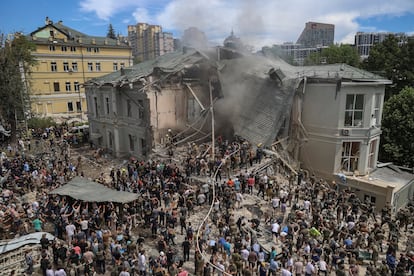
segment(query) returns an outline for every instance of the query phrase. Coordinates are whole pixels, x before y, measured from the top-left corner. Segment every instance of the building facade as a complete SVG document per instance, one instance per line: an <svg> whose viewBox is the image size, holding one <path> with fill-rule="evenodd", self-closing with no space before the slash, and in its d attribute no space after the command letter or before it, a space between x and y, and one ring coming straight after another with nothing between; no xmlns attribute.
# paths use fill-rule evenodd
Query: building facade
<svg viewBox="0 0 414 276"><path fill-rule="evenodd" d="M368 57L370 52L370 49L376 44L383 42L388 36L393 35L397 37L397 38L401 38L405 37L405 33L400 33L380 32L358 32L355 36L355 46L361 58L364 59Z"/></svg>
<svg viewBox="0 0 414 276"><path fill-rule="evenodd" d="M159 57L154 61L137 64L131 68L92 80L87 83L87 96L91 136L99 147L107 148L117 156L127 155L146 156L156 143L164 145L170 130L174 133L180 133L175 144L210 140L211 127L208 108L211 102L215 103L214 110L216 134L232 139L236 136L248 141L252 145L272 146L276 140L289 138L284 152L300 163L299 167L329 181L337 180L340 189L349 188L362 200L373 202L377 208L382 208L387 201L397 208L403 206L412 195L414 187L414 176L400 174L392 175L377 164L381 130L381 120L385 87L391 82L377 75L343 64L308 66L292 66L279 59L270 59L255 55L240 55L226 59L219 58L216 52L202 53L193 49L182 50Z"/></svg>
<svg viewBox="0 0 414 276"><path fill-rule="evenodd" d="M334 44L334 37L335 25L331 24L312 22L307 22L304 29L300 35L296 43L290 42L286 42L282 44L278 45L274 45L273 47L277 47L280 54L292 60L293 64L302 66L307 58L313 53L320 53L323 49L328 47Z"/></svg>
<svg viewBox="0 0 414 276"><path fill-rule="evenodd" d="M188 75L187 81L183 81L183 69L192 71L186 67L192 66L205 58L201 55L184 54L175 52L158 57L155 62L143 62L121 71L117 72L92 80L87 83L86 93L89 111L88 115L90 127L90 134L93 143L100 147L105 148L115 156L133 156L146 157L155 144L166 144L170 128L176 132L183 129L197 118L201 110L200 106L207 106L209 99L199 92L203 89L205 90L209 87L202 88L199 80L189 80L194 75ZM154 70L155 66L160 70Z"/></svg>
<svg viewBox="0 0 414 276"><path fill-rule="evenodd" d="M335 25L331 24L322 23L314 22L307 22L304 29L298 39L296 43L308 48L310 47L331 46L334 42L334 35Z"/></svg>
<svg viewBox="0 0 414 276"><path fill-rule="evenodd" d="M331 68L330 73L331 77L324 79L309 78L305 85L302 101L301 118L306 137L300 147L299 159L303 168L316 175L335 181L341 189L350 189L359 197L362 202L370 202L379 210L389 203L395 210L403 206L412 199L414 187L414 176L396 169L395 171L381 166L378 162L378 155L381 131L381 123L385 86L391 84L391 82L369 73L344 65L335 69L336 65L326 65ZM349 72L348 77L337 78L342 75L341 71ZM311 67L317 76L316 67Z"/></svg>
<svg viewBox="0 0 414 276"><path fill-rule="evenodd" d="M138 23L137 25L128 25L128 39L131 43L133 55L136 61L140 62L148 60L153 59L166 53L174 51L174 40L172 34L167 32L162 32L162 27L159 25L152 25L145 23Z"/></svg>
<svg viewBox="0 0 414 276"><path fill-rule="evenodd" d="M79 117L86 114L86 105L84 83L90 79L116 71L123 67L128 67L132 65L132 54L131 49L126 43L104 37L89 36L63 25L62 20L54 24L50 19L46 18L45 26L39 28L28 36L29 41L36 45L36 50L33 54L37 61L37 65L32 68L29 79L30 87L32 112L39 116L61 117L66 118L74 116Z"/></svg>

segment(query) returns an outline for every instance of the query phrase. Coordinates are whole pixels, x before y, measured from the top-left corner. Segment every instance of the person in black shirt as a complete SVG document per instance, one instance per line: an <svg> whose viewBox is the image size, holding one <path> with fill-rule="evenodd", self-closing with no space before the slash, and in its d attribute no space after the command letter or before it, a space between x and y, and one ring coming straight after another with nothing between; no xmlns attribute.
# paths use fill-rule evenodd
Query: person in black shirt
<svg viewBox="0 0 414 276"><path fill-rule="evenodd" d="M183 255L184 255L183 257L184 261L189 261L190 250L191 244L187 237L186 237L182 244L183 250Z"/></svg>
<svg viewBox="0 0 414 276"><path fill-rule="evenodd" d="M50 243L48 237L47 239L46 234L43 234L41 239L40 240L41 248L45 250L48 250L48 247Z"/></svg>

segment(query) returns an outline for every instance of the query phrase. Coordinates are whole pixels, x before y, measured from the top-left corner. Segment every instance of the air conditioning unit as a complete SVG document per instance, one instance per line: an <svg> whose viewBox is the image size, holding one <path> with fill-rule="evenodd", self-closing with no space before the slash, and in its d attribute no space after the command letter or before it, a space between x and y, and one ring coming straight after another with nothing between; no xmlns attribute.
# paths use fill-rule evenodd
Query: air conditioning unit
<svg viewBox="0 0 414 276"><path fill-rule="evenodd" d="M341 131L341 135L344 136L349 136L350 134L350 130L348 129L342 129Z"/></svg>

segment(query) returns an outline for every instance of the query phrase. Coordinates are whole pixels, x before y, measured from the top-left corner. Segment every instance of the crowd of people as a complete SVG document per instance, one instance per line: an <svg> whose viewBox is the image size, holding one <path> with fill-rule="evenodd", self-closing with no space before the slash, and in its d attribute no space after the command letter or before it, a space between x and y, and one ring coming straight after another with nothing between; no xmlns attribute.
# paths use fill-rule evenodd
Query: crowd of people
<svg viewBox="0 0 414 276"><path fill-rule="evenodd" d="M272 170L258 170L265 156L260 147L254 148L246 142L217 141L218 150L214 159L209 158L209 145L189 144L179 163L174 163L174 150L166 160L138 160L131 158L127 164L103 173L95 180L113 189L140 194L136 201L126 204L84 202L68 197L47 193L66 183L75 176L84 176L82 158L74 160L70 155L70 148L57 129L43 131L41 136L30 143L31 149L21 145L14 149L9 147L1 158L1 172L0 236L4 239L33 232L49 231L57 238L52 241L42 237L40 267L42 275L101 275L107 273L118 276L139 275L189 275L189 263L194 264L193 275L285 275L361 275L363 258L367 258L365 270L367 275L404 275L413 271L413 256L398 244L402 235L412 237L414 207L405 207L393 216L389 205L377 212L371 202L363 202L351 191L325 181L303 171L294 172L275 160ZM245 205L247 198L263 201L261 216L248 212ZM28 251L26 257L26 275L34 273L34 260ZM261 243L259 236L267 236L272 239L271 246ZM46 148L45 152L35 155L29 153L36 147ZM207 215L209 205L213 206L211 214L202 225L200 217ZM154 250L149 250L148 245L154 245Z"/></svg>

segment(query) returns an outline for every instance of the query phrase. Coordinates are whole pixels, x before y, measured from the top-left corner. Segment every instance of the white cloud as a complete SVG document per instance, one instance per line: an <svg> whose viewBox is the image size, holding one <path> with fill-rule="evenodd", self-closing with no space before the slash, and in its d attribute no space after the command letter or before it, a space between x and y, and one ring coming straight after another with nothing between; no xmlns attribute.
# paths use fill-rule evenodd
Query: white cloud
<svg viewBox="0 0 414 276"><path fill-rule="evenodd" d="M129 11L132 21L145 22L161 25L165 30L173 31L180 35L183 30L191 26L195 26L204 31L209 39L213 41L222 41L233 29L236 35L240 37L249 44L258 46L291 41L295 42L308 21L314 21L335 24L335 42L352 43L354 34L358 31L363 30L377 31L376 26L360 26L357 20L361 18L370 18L376 16L397 16L407 13L414 13L414 0L332 0L328 1L322 0L317 1L301 0L278 1L258 0L212 0L208 1L198 0L82 0L81 5L82 10L88 12L94 12L100 19L111 20L119 13Z"/></svg>
<svg viewBox="0 0 414 276"><path fill-rule="evenodd" d="M149 23L154 23L151 21L153 21L149 14L147 9L143 8L136 8L136 9L132 14L136 22Z"/></svg>

